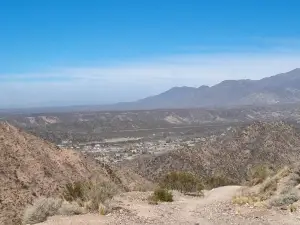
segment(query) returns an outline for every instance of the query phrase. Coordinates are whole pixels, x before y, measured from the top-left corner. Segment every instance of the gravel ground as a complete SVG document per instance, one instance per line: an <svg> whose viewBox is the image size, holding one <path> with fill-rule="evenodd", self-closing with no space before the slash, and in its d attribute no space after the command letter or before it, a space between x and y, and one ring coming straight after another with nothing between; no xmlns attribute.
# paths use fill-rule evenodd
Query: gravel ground
<svg viewBox="0 0 300 225"><path fill-rule="evenodd" d="M201 225L243 225L247 224L252 225L300 225L300 215L298 212L292 213L283 210L279 210L262 208L252 208L248 206L238 206L231 203L232 198L240 187L236 186L228 186L214 189L206 192L204 197L199 197L185 196L177 192L173 192L174 196L174 202L170 203L161 203L158 205L148 205L147 198L150 193L142 192L133 192L122 194L114 199L113 204L119 208L119 209L106 216L92 215L91 214L71 217L53 217L41 224L45 225L115 225L119 224L126 225L138 225L142 224L149 225Z"/></svg>

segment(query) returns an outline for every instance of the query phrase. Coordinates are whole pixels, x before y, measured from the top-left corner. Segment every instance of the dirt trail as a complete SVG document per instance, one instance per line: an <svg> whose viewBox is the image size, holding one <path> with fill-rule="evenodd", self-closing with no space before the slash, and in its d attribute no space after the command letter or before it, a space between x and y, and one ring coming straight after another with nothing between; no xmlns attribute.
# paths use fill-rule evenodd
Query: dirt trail
<svg viewBox="0 0 300 225"><path fill-rule="evenodd" d="M280 211L263 209L232 205L231 200L240 187L236 186L228 186L214 189L206 192L203 198L189 196L185 196L177 192L174 192L174 202L170 203L162 203L158 205L149 205L146 200L149 193L133 192L122 194L114 199L114 205L119 207L120 209L106 216L92 215L85 215L70 217L53 217L41 224L46 225L113 225L117 224L128 225L138 225L142 224L163 225L226 225L230 224L237 225L245 225L243 224L255 225L259 224L264 225L272 225L276 224L281 225L295 225L300 223L300 213L294 213L292 214L287 211Z"/></svg>

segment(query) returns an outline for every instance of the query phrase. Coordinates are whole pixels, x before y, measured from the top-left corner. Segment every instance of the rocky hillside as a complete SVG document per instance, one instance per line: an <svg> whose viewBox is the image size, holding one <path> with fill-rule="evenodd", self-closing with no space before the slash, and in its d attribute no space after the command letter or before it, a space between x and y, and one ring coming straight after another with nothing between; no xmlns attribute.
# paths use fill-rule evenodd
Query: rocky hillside
<svg viewBox="0 0 300 225"><path fill-rule="evenodd" d="M238 183L242 182L247 176L249 169L257 165L269 165L274 168L289 164L293 162L297 162L300 158L300 135L293 127L282 122L266 123L257 122L240 129L230 131L225 135L218 137L207 138L204 142L194 147L186 148L156 156L149 156L127 163L143 176L153 180L159 180L165 174L170 171L191 171L201 177L206 178L214 176L222 176L229 178Z"/></svg>
<svg viewBox="0 0 300 225"><path fill-rule="evenodd" d="M36 137L21 131L7 123L0 123L0 217L0 224L7 225L19 223L21 215L25 206L30 203L36 198L40 196L53 196L58 195L67 182L81 181L92 178L92 176L96 176L106 181L115 182L121 189L128 190L134 186L134 183L140 182L144 183L143 179L127 171L121 171L115 170L105 165L100 165L95 161L74 151L58 149L55 145L42 140Z"/></svg>
<svg viewBox="0 0 300 225"><path fill-rule="evenodd" d="M121 137L135 135L139 137L142 136L152 135L153 133L166 132L172 128L204 127L204 125L216 124L217 126L230 123L237 123L250 122L258 120L264 121L277 120L289 120L300 124L300 105L292 104L285 105L257 106L205 109L205 108L152 110L138 111L84 112L62 113L32 114L8 115L3 118L12 124L33 133L35 135L55 143L59 144L64 140L70 140L78 142L101 141L102 138Z"/></svg>

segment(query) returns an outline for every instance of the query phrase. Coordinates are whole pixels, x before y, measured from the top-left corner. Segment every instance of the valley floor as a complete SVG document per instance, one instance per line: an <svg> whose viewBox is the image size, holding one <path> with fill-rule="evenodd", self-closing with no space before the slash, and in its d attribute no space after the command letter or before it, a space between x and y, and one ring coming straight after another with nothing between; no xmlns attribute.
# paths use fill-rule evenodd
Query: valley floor
<svg viewBox="0 0 300 225"><path fill-rule="evenodd" d="M122 194L114 198L113 203L117 210L106 216L93 215L91 214L69 217L54 217L50 218L45 222L39 225L113 225L117 224L132 225L150 224L157 225L226 225L230 224L235 225L293 225L300 224L300 212L291 213L287 210L280 210L261 208L252 208L248 206L238 206L231 203L232 198L240 188L239 186L227 186L214 189L206 192L204 197L198 197L186 196L174 191L174 202L170 203L161 203L158 205L148 205L147 198L151 193L139 192L131 192Z"/></svg>

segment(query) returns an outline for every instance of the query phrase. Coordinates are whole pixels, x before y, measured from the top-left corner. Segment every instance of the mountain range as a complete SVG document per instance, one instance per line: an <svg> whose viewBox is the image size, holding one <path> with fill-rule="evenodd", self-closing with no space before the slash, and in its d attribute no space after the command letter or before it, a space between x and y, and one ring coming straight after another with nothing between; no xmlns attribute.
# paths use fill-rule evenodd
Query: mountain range
<svg viewBox="0 0 300 225"><path fill-rule="evenodd" d="M174 87L162 93L132 102L123 102L107 105L87 105L75 106L53 107L48 107L16 109L0 109L0 115L10 114L29 113L65 112L80 111L111 111L116 110L120 111L125 110L139 110L162 109L176 109L208 107L227 107L249 105L270 105L275 104L300 103L300 68L293 69L294 70L258 80L242 79L244 80L225 80L220 83L210 87L204 85L197 88L184 86L182 87Z"/></svg>
<svg viewBox="0 0 300 225"><path fill-rule="evenodd" d="M225 80L218 84L210 87L208 86L201 86L197 88L191 87L175 87L160 94L142 99L135 102L120 103L106 107L109 109L120 109L124 110L135 109L147 109L170 108L183 108L206 107L239 106L237 105L255 105L276 104L280 104L300 102L300 69L298 68L291 71L273 76L257 80L243 79L245 80Z"/></svg>

